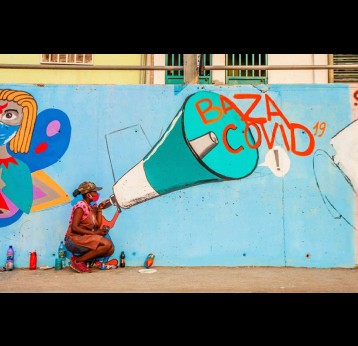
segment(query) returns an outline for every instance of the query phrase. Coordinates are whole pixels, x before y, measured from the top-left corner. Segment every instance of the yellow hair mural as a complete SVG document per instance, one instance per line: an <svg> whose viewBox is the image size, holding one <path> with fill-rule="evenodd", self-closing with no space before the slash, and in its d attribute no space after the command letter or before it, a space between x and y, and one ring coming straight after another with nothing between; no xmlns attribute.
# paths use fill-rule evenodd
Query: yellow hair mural
<svg viewBox="0 0 358 346"><path fill-rule="evenodd" d="M23 118L20 127L18 131L14 137L10 142L10 149L15 153L27 153L29 150L36 118L37 116L37 104L33 96L28 93L23 91L18 91L9 89L0 90L0 100L11 101L15 102L23 108Z"/></svg>

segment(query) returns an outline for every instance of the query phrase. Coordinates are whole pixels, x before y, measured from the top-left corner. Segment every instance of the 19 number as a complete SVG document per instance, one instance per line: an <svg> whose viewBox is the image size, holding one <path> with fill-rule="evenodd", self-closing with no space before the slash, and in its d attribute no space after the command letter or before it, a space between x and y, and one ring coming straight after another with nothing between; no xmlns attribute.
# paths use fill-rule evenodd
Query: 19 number
<svg viewBox="0 0 358 346"><path fill-rule="evenodd" d="M315 129L314 135L316 136L317 135L318 137L322 137L326 129L326 122L320 122L318 120L313 128Z"/></svg>

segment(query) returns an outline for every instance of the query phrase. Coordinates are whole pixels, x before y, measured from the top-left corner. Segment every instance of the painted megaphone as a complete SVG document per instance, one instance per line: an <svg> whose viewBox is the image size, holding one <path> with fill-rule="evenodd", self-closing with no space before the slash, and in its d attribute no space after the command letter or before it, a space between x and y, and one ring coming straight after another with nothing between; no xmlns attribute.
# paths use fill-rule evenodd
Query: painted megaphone
<svg viewBox="0 0 358 346"><path fill-rule="evenodd" d="M153 198L178 190L205 183L244 178L253 172L257 165L258 159L258 151L254 146L255 142L249 128L237 112L234 107L228 107L228 99L224 96L213 92L203 91L189 96L163 135L150 151L143 159L120 178L113 186L113 194L110 199L112 203L122 208L128 208Z"/></svg>

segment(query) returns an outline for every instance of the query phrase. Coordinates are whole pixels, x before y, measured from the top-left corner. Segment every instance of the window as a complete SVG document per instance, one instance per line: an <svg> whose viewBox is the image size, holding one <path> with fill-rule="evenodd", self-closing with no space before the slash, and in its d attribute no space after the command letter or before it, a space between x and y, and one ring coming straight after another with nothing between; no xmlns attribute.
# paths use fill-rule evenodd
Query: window
<svg viewBox="0 0 358 346"><path fill-rule="evenodd" d="M84 65L93 64L93 54L42 54L41 61L41 63L52 64L67 64Z"/></svg>
<svg viewBox="0 0 358 346"><path fill-rule="evenodd" d="M184 84L184 70L175 71L167 70L165 76L165 84ZM184 66L184 59L183 54L166 54L166 66ZM199 76L199 84L211 84L212 82L211 71L204 70ZM203 54L203 65L212 65L212 54Z"/></svg>
<svg viewBox="0 0 358 346"><path fill-rule="evenodd" d="M333 77L333 83L354 83L358 82L358 71L356 70L334 70ZM358 64L358 54L333 54L333 65L341 65Z"/></svg>
<svg viewBox="0 0 358 346"><path fill-rule="evenodd" d="M267 84L267 70L227 70L226 75L226 84ZM226 65L231 66L248 66L267 65L267 54L227 54L226 59Z"/></svg>

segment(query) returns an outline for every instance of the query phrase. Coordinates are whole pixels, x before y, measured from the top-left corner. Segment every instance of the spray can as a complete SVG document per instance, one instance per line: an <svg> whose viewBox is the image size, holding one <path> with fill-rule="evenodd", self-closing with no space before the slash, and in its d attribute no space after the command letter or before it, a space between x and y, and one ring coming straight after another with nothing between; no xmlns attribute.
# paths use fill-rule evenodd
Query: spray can
<svg viewBox="0 0 358 346"><path fill-rule="evenodd" d="M37 256L36 249L34 252L30 252L29 269L31 270L35 270L37 266Z"/></svg>
<svg viewBox="0 0 358 346"><path fill-rule="evenodd" d="M153 265L155 256L153 253L150 253L147 257L145 261L145 262L144 266L148 269L149 268Z"/></svg>

